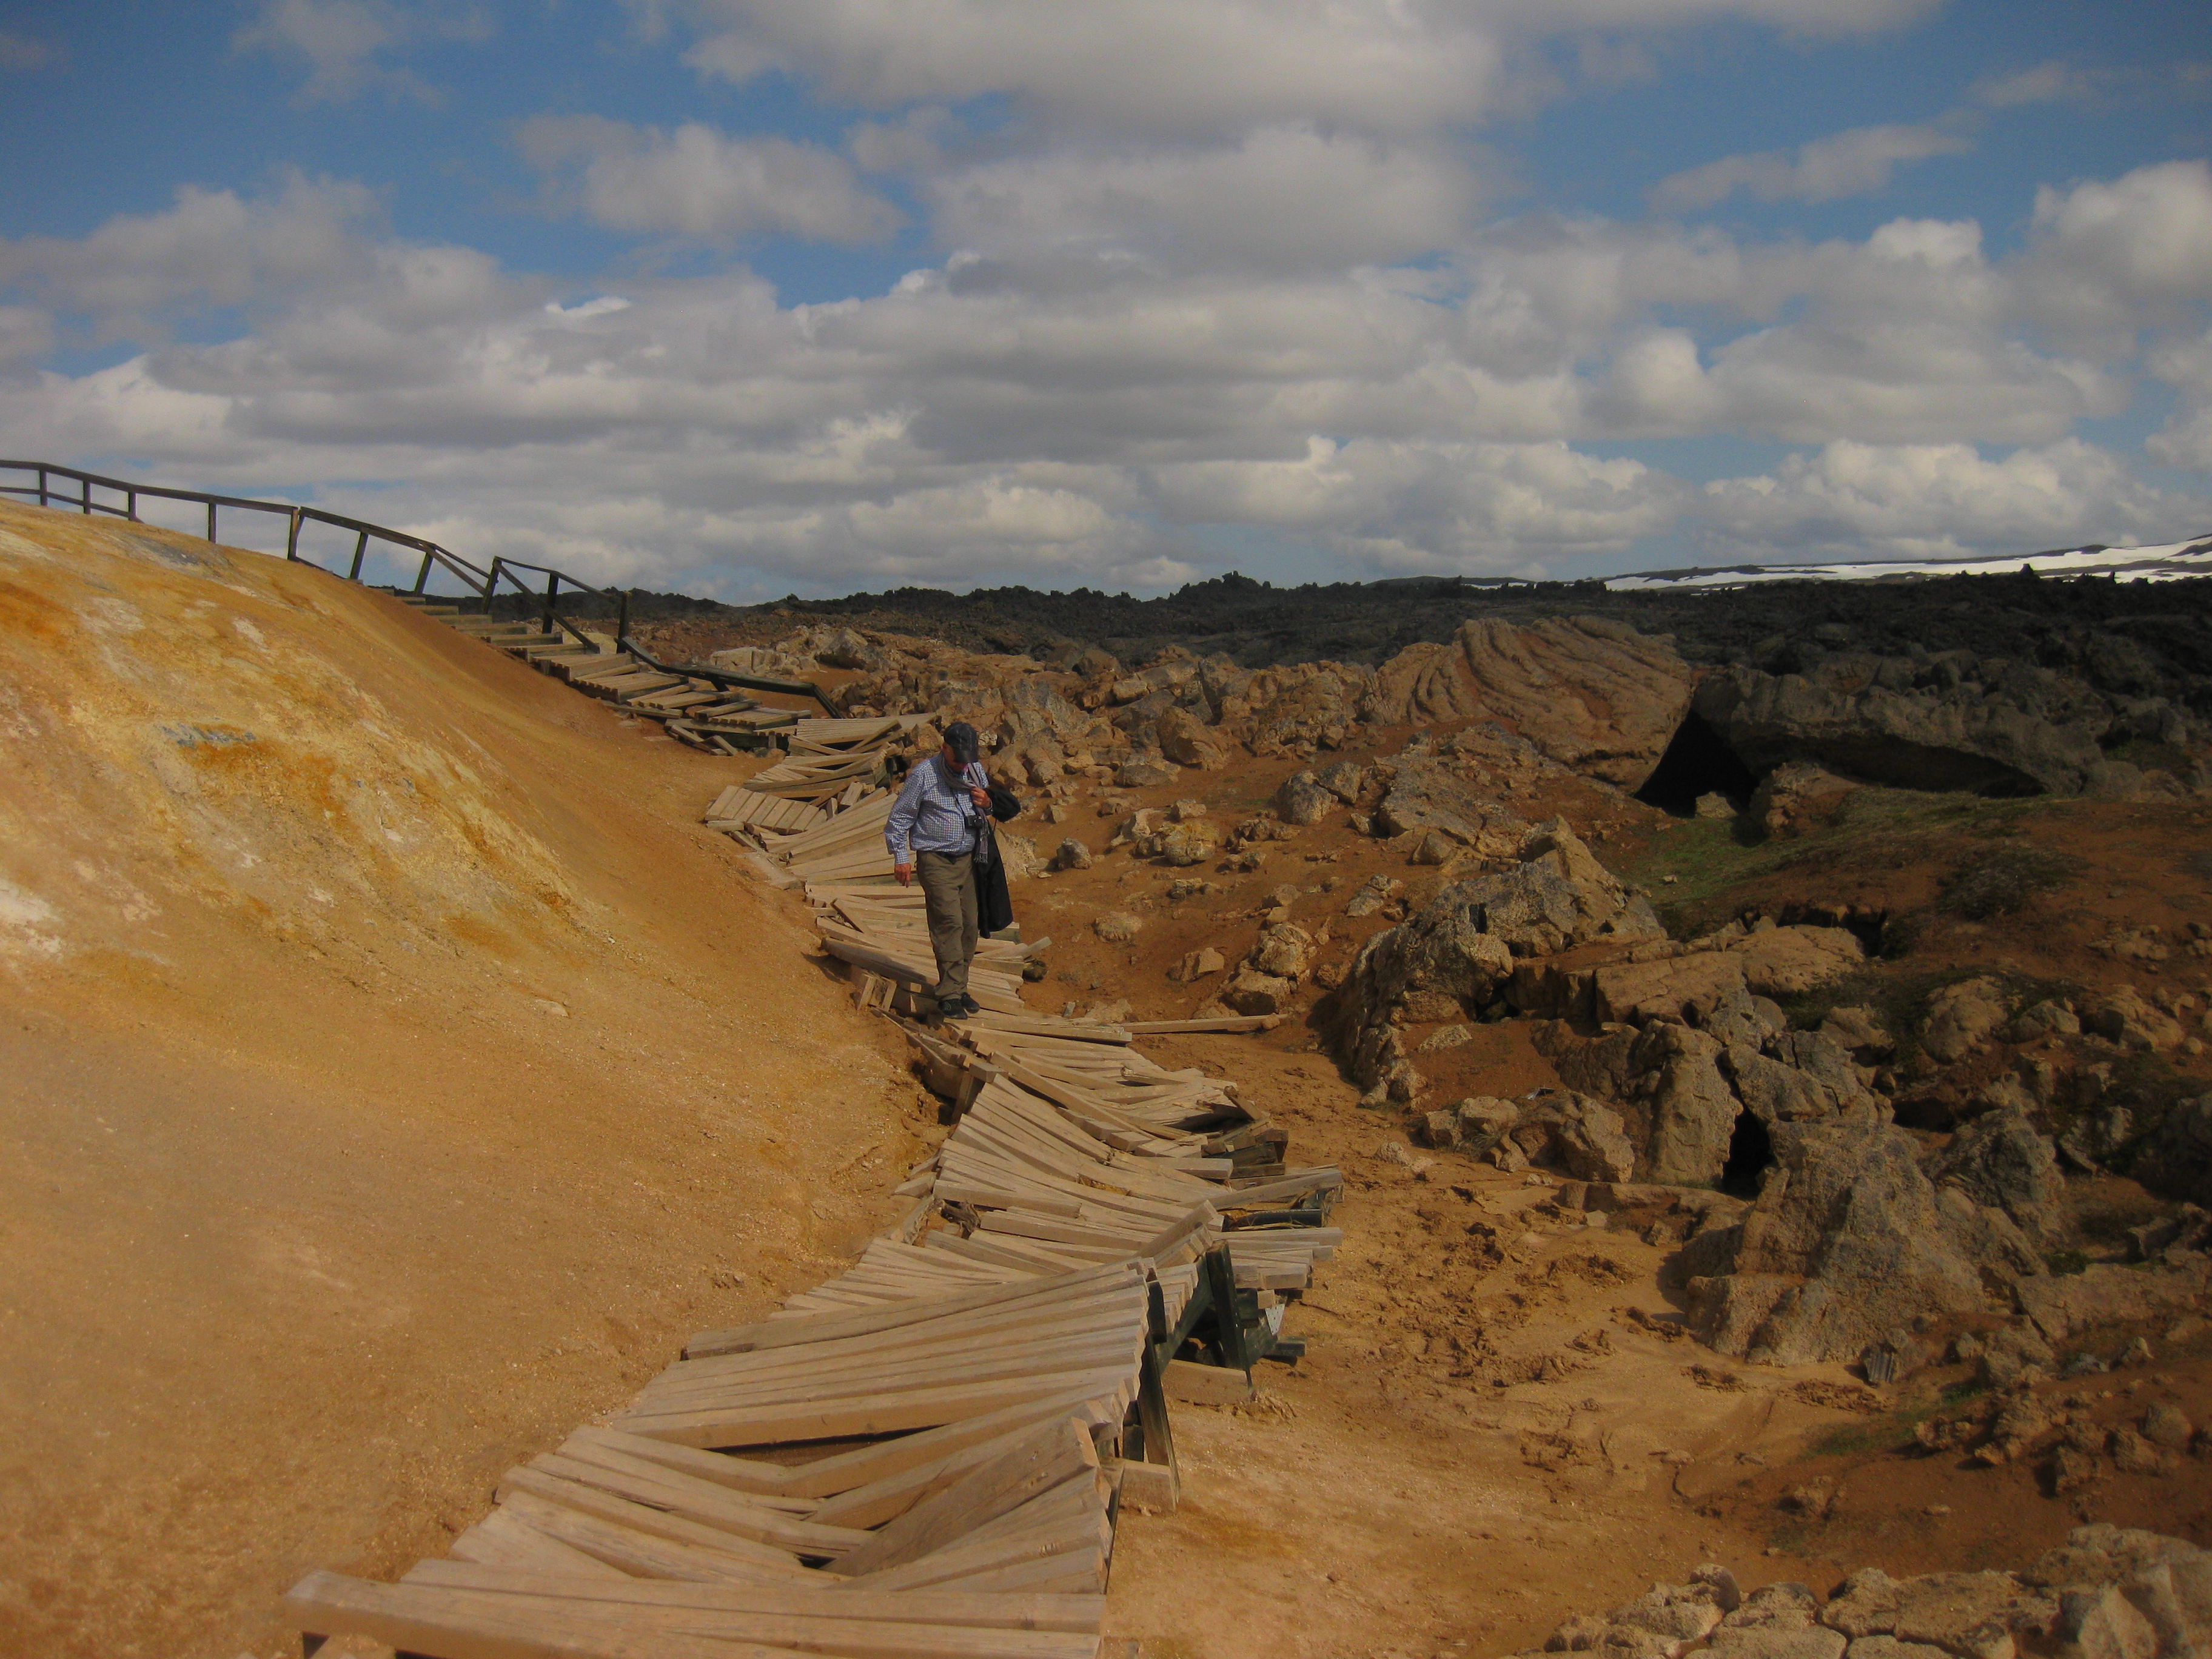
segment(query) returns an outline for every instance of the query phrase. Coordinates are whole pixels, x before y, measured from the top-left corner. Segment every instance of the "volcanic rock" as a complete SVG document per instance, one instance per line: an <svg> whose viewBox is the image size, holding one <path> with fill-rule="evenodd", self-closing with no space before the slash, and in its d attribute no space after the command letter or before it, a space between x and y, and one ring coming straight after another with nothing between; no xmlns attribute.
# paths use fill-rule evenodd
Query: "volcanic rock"
<svg viewBox="0 0 2212 1659"><path fill-rule="evenodd" d="M1910 659L1837 656L1785 675L1741 665L1722 669L1699 684L1692 707L1754 773L1763 773L1790 762L1814 762L1856 778L1905 787L2011 795L2083 792L2106 759L2097 740L2117 712L2107 699L2068 686L2057 675L2021 662L1987 665L1946 660L1918 665Z"/></svg>
<svg viewBox="0 0 2212 1659"><path fill-rule="evenodd" d="M1285 780L1277 791L1272 804L1285 823L1308 826L1320 822L1328 811L1339 804L1337 797L1318 784L1312 771L1298 771Z"/></svg>
<svg viewBox="0 0 2212 1659"><path fill-rule="evenodd" d="M1942 1200L1918 1166L1912 1138L1892 1125L1876 1121L1784 1123L1770 1129L1778 1163L1747 1217L1731 1273L1692 1281L1693 1321L1710 1344L1723 1352L1778 1364L1848 1358L1918 1316L1957 1317L1982 1310L1984 1271L2008 1279L2041 1270L2033 1251L2002 1215L1983 1212L1961 1193ZM2015 1248L1998 1249L2005 1234Z"/></svg>
<svg viewBox="0 0 2212 1659"><path fill-rule="evenodd" d="M2038 1132L2025 1112L2014 1108L1985 1114L1968 1125L1948 1147L1928 1160L1927 1174L1936 1184L1953 1183L1961 1188L1981 1206L2002 1209L2030 1239L2048 1242L2056 1238L2064 1227L2063 1187L2051 1140Z"/></svg>

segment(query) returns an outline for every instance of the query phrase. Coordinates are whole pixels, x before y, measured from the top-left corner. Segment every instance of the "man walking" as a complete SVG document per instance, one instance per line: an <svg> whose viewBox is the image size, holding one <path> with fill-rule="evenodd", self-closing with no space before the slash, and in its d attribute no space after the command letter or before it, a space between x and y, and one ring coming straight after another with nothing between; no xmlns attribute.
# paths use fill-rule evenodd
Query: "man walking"
<svg viewBox="0 0 2212 1659"><path fill-rule="evenodd" d="M945 728L940 753L911 768L885 824L885 841L902 887L920 876L931 944L939 973L935 994L942 1017L952 1019L979 1012L980 1006L968 994L969 971L979 936L978 890L974 855L988 824L991 808L987 776L980 763L978 735L969 723L956 720Z"/></svg>

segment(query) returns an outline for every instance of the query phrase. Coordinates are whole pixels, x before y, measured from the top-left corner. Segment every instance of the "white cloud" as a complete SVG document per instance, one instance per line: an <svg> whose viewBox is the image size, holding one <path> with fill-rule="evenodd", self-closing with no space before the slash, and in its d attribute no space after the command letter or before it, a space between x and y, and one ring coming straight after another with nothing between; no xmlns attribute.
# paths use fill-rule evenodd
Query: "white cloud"
<svg viewBox="0 0 2212 1659"><path fill-rule="evenodd" d="M686 123L670 134L594 117L539 117L522 124L517 137L526 160L550 174L576 165L575 197L584 214L607 228L718 241L756 233L781 234L817 241L858 243L878 240L896 231L903 218L891 204L860 185L849 162L824 149L774 137L732 138L700 123Z"/></svg>
<svg viewBox="0 0 2212 1659"><path fill-rule="evenodd" d="M1875 447L1841 441L1787 460L1770 476L1717 481L1705 487L1705 522L1712 544L1734 556L1789 546L1807 556L1923 557L2042 549L2097 540L2113 542L2168 539L2202 516L2204 503L2160 492L2132 479L2122 462L2108 452L2071 438L1991 461L1965 444Z"/></svg>
<svg viewBox="0 0 2212 1659"><path fill-rule="evenodd" d="M1297 121L1406 138L1479 118L1545 76L1528 49L1548 37L1666 30L1737 18L1808 35L1891 28L1926 13L1933 0L1089 0L1079 6L1039 6L1023 0L696 0L687 9L702 32L690 61L740 83L775 69L811 80L837 100L881 109L1003 94L1068 127L1184 141Z"/></svg>
<svg viewBox="0 0 2212 1659"><path fill-rule="evenodd" d="M1397 261L1458 241L1467 228L1480 191L1466 164L1437 146L1394 144L1352 137L1323 135L1307 124L1262 128L1224 145L1048 155L971 166L933 180L930 185L939 238L947 245L1001 251L1062 246L1134 251L1174 268L1219 268L1249 264L1279 271L1316 264L1339 266Z"/></svg>
<svg viewBox="0 0 2212 1659"><path fill-rule="evenodd" d="M1575 452L1563 443L1515 445L1358 441L1343 443L1313 437L1297 459L1203 462L1156 469L1155 485L1164 509L1182 522L1261 524L1313 536L1370 570L1540 574L1562 561L1623 550L1638 538L1668 527L1682 507L1686 490L1678 482L1631 459L1601 460Z"/></svg>
<svg viewBox="0 0 2212 1659"><path fill-rule="evenodd" d="M188 191L165 213L114 220L84 238L0 244L0 337L47 317L145 335L144 353L98 374L0 376L0 452L129 460L112 470L254 493L323 478L392 481L324 499L472 551L544 559L586 576L764 594L895 581L1120 583L1204 567L1209 526L1245 524L1364 570L1565 571L1662 533L1704 535L1731 556L2165 539L2197 527L2204 502L2135 485L2122 459L2068 437L2075 422L2125 408L2142 327L2166 329L2147 366L2182 390L2185 408L2154 450L2178 465L2204 461L2205 320L2175 295L2174 216L2195 201L2202 169L2155 170L2053 193L2025 252L1993 258L1973 221L1895 219L1862 240L1755 240L1698 228L1540 216L1468 227L1457 174L1420 146L1286 127L1186 150L1216 170L1188 182L1133 142L1092 163L945 159L927 185L963 204L976 243L870 298L791 307L747 270L557 291L466 247L408 243L380 232L366 191L296 179L264 199ZM1784 440L1809 451L1765 475L1698 489L1648 464L1585 453L1595 442L1729 434ZM1270 216L1297 212L1299 176L1378 198L1344 208L1343 242L1267 239ZM2044 344L2054 283L2128 326L2123 343ZM1407 270L1358 262L1432 212L1458 238L1443 259ZM219 343L161 343L164 327L218 307L242 308L246 326ZM674 151L674 139L618 130L632 156ZM983 215L981 179L1024 204Z"/></svg>
<svg viewBox="0 0 2212 1659"><path fill-rule="evenodd" d="M441 95L404 68L382 60L406 46L428 40L484 40L492 33L487 16L475 6L426 0L406 5L397 0L263 0L258 19L234 35L234 45L238 51L266 51L304 66L308 73L295 98L299 103L342 101L375 87L427 101Z"/></svg>
<svg viewBox="0 0 2212 1659"><path fill-rule="evenodd" d="M359 185L294 175L271 197L246 200L231 191L180 186L173 207L155 214L117 216L82 240L34 237L0 244L0 283L32 290L57 309L96 319L101 338L159 333L157 317L182 305L234 306L278 299L339 273L366 252L365 234L379 216L375 196Z"/></svg>
<svg viewBox="0 0 2212 1659"><path fill-rule="evenodd" d="M2172 465L2212 473L2212 329L2202 334L2165 341L2148 355L2147 367L2154 375L2176 386L2183 395L2181 404L2160 432L2148 439L2146 447L2154 457Z"/></svg>
<svg viewBox="0 0 2212 1659"><path fill-rule="evenodd" d="M0 306L0 363L41 356L53 349L55 332L52 315L40 308L19 306Z"/></svg>
<svg viewBox="0 0 2212 1659"><path fill-rule="evenodd" d="M2109 76L2061 60L2050 60L2025 70L1978 79L1967 93L1971 100L1991 108L2009 108L2049 102L2086 102L2096 96Z"/></svg>
<svg viewBox="0 0 2212 1659"><path fill-rule="evenodd" d="M1931 125L1889 125L1852 130L1806 143L1795 151L1745 154L1723 158L1664 179L1650 192L1651 205L1662 211L1677 212L1707 209L1741 191L1763 202L1822 202L1884 190L1899 164L1966 151L1972 146L1963 135Z"/></svg>
<svg viewBox="0 0 2212 1659"><path fill-rule="evenodd" d="M2044 257L2102 283L2121 300L2160 301L2212 299L2212 167L2200 159L2142 167L2111 182L2091 180L2063 191L2045 186L2037 192L2033 219L2035 231L2044 239Z"/></svg>

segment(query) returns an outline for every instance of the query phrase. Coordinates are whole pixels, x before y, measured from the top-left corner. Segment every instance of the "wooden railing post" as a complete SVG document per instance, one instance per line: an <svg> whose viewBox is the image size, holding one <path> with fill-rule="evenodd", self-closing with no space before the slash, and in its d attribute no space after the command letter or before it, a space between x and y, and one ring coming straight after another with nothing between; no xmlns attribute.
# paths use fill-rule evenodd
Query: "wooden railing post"
<svg viewBox="0 0 2212 1659"><path fill-rule="evenodd" d="M490 615L495 605L496 584L500 575L502 562L500 556L495 555L486 577L484 586L485 615Z"/></svg>
<svg viewBox="0 0 2212 1659"><path fill-rule="evenodd" d="M412 590L416 595L422 595L432 565L432 556L426 551Z"/></svg>
<svg viewBox="0 0 2212 1659"><path fill-rule="evenodd" d="M39 503L42 507L49 506L48 469L41 465L38 470L38 489Z"/></svg>
<svg viewBox="0 0 2212 1659"><path fill-rule="evenodd" d="M207 539L211 544L217 540L217 505L211 501L208 503L207 516Z"/></svg>
<svg viewBox="0 0 2212 1659"><path fill-rule="evenodd" d="M83 515L89 516L92 511L91 495L92 485L89 477L83 477L81 482L81 510Z"/></svg>
<svg viewBox="0 0 2212 1659"><path fill-rule="evenodd" d="M295 505L290 511L286 556L289 562L298 562L297 549L302 519L302 509Z"/></svg>
<svg viewBox="0 0 2212 1659"><path fill-rule="evenodd" d="M626 641L629 631L629 590L625 589L619 592L617 638L617 643L618 647Z"/></svg>
<svg viewBox="0 0 2212 1659"><path fill-rule="evenodd" d="M559 572L549 572L544 622L541 632L550 634L556 631L556 604L560 577Z"/></svg>
<svg viewBox="0 0 2212 1659"><path fill-rule="evenodd" d="M349 580L359 581L368 538L368 532L364 530L359 533L349 574Z"/></svg>

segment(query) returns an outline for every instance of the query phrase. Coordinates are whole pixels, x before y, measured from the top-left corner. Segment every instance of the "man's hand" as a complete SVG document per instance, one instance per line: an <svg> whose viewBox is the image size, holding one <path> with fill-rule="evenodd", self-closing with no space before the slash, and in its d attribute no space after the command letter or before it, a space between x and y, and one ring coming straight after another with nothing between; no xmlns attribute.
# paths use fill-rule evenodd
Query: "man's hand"
<svg viewBox="0 0 2212 1659"><path fill-rule="evenodd" d="M911 862L896 864L894 867L896 878L901 887L910 886L914 866Z"/></svg>
<svg viewBox="0 0 2212 1659"><path fill-rule="evenodd" d="M990 811L990 800L988 791L984 787L970 785L969 793L974 804L979 811L987 813Z"/></svg>

